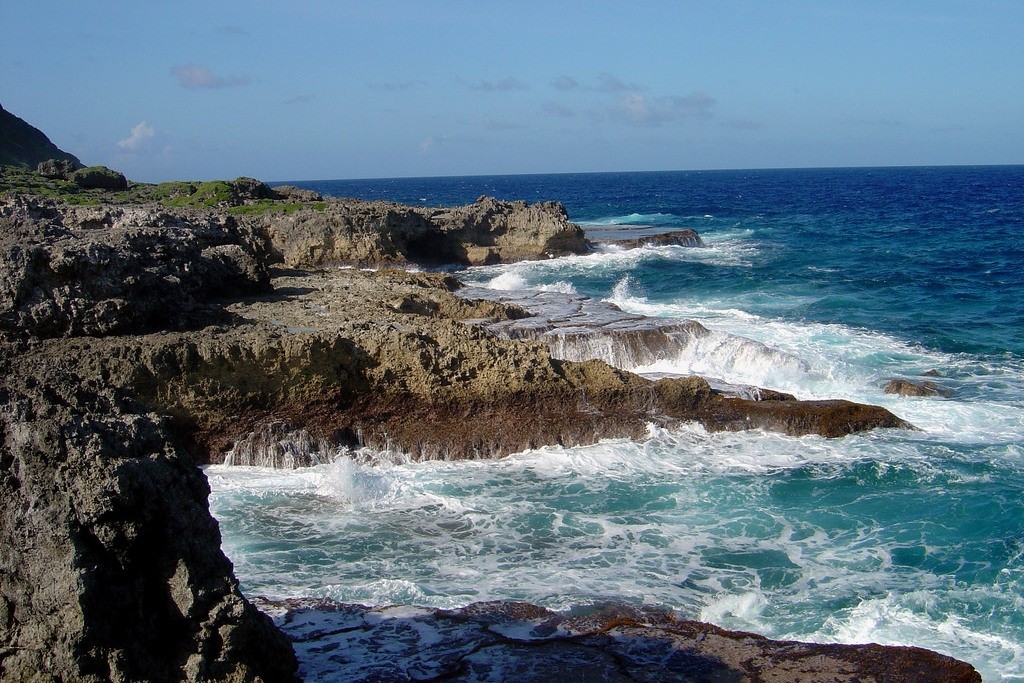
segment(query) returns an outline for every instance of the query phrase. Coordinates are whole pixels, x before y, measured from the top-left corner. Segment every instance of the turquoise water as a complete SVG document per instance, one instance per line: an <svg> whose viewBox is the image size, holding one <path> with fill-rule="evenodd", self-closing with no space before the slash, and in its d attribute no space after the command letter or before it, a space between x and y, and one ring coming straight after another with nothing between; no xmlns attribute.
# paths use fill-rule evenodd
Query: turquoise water
<svg viewBox="0 0 1024 683"><path fill-rule="evenodd" d="M645 315L696 318L715 332L707 343L637 372L694 372L791 391L803 398L838 397L881 404L915 424L921 431L888 430L834 440L763 433L708 434L696 426L652 431L640 442L614 441L577 449L547 448L492 462L410 463L369 454L295 472L210 467L213 508L245 592L279 597L309 595L370 604L407 603L447 607L496 598L527 600L560 609L614 598L657 605L724 626L801 640L914 644L970 660L988 680L1024 680L1024 260L1018 235L1024 221L1024 168L1000 167L572 175L308 183L323 192L433 204L470 201L480 194L565 201L571 218L597 233L613 226L694 227L706 248L603 249L590 256L463 270L461 279L495 289L548 289L584 294ZM901 398L882 393L884 381L934 370L950 398ZM779 355L734 342L753 338L799 362L779 363Z"/></svg>

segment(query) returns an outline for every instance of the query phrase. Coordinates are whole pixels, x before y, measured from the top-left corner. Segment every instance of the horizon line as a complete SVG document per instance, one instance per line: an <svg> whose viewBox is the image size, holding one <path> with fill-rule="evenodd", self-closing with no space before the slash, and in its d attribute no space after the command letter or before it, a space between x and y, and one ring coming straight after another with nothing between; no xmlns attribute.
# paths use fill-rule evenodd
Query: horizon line
<svg viewBox="0 0 1024 683"><path fill-rule="evenodd" d="M350 182L396 180L417 180L467 178L525 177L580 175L638 174L669 173L714 173L776 171L866 170L903 169L976 168L1004 168L1024 166L1024 163L993 163L991 164L907 164L840 166L793 166L684 169L589 171L532 172L524 173L487 173L449 174L414 176L374 176L339 178L295 179L264 181L268 184L332 182Z"/></svg>

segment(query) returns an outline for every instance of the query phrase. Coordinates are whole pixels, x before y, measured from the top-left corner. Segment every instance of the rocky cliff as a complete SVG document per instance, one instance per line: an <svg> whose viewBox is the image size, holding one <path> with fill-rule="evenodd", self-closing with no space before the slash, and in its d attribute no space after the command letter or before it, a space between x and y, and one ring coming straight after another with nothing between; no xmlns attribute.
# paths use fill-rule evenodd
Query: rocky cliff
<svg viewBox="0 0 1024 683"><path fill-rule="evenodd" d="M4 445L0 454L0 662L0 679L7 681L286 681L294 679L296 662L288 640L240 594L229 563L220 550L220 534L206 504L209 489L205 479L184 454L167 422L120 391L74 375L44 362L14 371L6 361L0 392L0 428Z"/></svg>
<svg viewBox="0 0 1024 683"><path fill-rule="evenodd" d="M582 444L613 436L641 436L648 422L667 426L695 419L711 429L762 428L837 436L861 429L910 426L881 408L839 401L805 402L767 391L760 400L723 394L697 376L652 382L597 361L559 360L541 340L499 338L487 325L529 316L522 306L455 296L460 283L442 274L340 269L336 266L485 261L542 257L588 248L560 206L482 200L462 208L423 209L345 200L279 206L265 196L230 199L240 209L115 205L84 207L28 197L0 199L0 415L3 427L0 512L0 675L14 681L35 670L61 680L290 680L296 665L289 645L239 593L205 502L209 489L194 463L224 460L293 466L332 456L343 445L399 450L421 458L490 457L545 444Z"/></svg>
<svg viewBox="0 0 1024 683"><path fill-rule="evenodd" d="M570 222L562 206L551 202L529 205L524 202L506 202L483 196L472 204L444 209L412 207L385 202L366 202L354 200L338 200L327 203L318 211L302 211L286 217L269 216L260 224L283 263L289 267L312 268L342 264L369 266L418 264L423 265L459 264L474 265L553 257L573 253L584 253L590 248L581 228Z"/></svg>

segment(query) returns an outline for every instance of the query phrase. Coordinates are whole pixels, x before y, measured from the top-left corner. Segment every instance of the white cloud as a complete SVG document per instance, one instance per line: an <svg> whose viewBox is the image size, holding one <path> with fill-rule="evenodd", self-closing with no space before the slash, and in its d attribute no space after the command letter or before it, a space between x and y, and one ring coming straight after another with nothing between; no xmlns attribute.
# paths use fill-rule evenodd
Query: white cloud
<svg viewBox="0 0 1024 683"><path fill-rule="evenodd" d="M603 73L598 78L598 84L595 89L601 92L608 92L612 93L625 92L635 92L643 90L643 86L633 83L627 83L608 73Z"/></svg>
<svg viewBox="0 0 1024 683"><path fill-rule="evenodd" d="M117 145L122 149L132 151L136 151L146 146L147 142L151 140L155 135L155 129L144 121L142 121L131 129L130 136L122 140L118 141Z"/></svg>
<svg viewBox="0 0 1024 683"><path fill-rule="evenodd" d="M522 124L516 122L504 120L496 120L485 114L482 121L484 127L488 130L509 130L523 128Z"/></svg>
<svg viewBox="0 0 1024 683"><path fill-rule="evenodd" d="M566 75L559 76L552 81L552 86L557 90L564 92L576 91L589 92L618 93L644 91L645 87L636 83L626 82L609 73L603 73L598 76L596 84L590 83L582 83L574 77Z"/></svg>
<svg viewBox="0 0 1024 683"><path fill-rule="evenodd" d="M399 82L371 82L367 83L367 87L373 90L378 90L388 92L394 92L408 90L423 85L423 81L415 80L410 80Z"/></svg>
<svg viewBox="0 0 1024 683"><path fill-rule="evenodd" d="M545 114L550 116L565 117L570 117L575 116L575 111L571 108L563 104L555 102L547 102L543 105L542 109Z"/></svg>
<svg viewBox="0 0 1024 683"><path fill-rule="evenodd" d="M193 64L175 66L171 71L171 75L178 79L180 86L190 89L211 89L245 85L249 85L251 81L247 76L236 76L222 77L215 74L204 66Z"/></svg>
<svg viewBox="0 0 1024 683"><path fill-rule="evenodd" d="M467 84L470 89L474 90L492 92L504 92L528 89L528 86L519 80L513 77L508 77L498 81L482 81Z"/></svg>
<svg viewBox="0 0 1024 683"><path fill-rule="evenodd" d="M622 96L612 111L613 116L632 124L642 126L658 126L664 123L683 119L708 117L716 104L715 100L705 93L696 93L685 96L675 96L650 99L641 94L632 93Z"/></svg>
<svg viewBox="0 0 1024 683"><path fill-rule="evenodd" d="M556 89L565 92L574 90L580 87L579 81L571 76L564 75L557 78L552 82L552 86Z"/></svg>

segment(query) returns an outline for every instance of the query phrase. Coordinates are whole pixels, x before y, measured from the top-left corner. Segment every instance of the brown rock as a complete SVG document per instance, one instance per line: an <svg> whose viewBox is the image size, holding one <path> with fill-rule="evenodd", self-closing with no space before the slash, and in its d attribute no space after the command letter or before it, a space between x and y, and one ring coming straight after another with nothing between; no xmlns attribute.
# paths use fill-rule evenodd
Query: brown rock
<svg viewBox="0 0 1024 683"><path fill-rule="evenodd" d="M275 199L291 202L319 202L324 199L320 194L312 190L305 189L290 185L276 185L271 188Z"/></svg>
<svg viewBox="0 0 1024 683"><path fill-rule="evenodd" d="M49 159L38 164L36 168L38 174L48 178L63 180L69 180L72 173L83 166L70 159Z"/></svg>
<svg viewBox="0 0 1024 683"><path fill-rule="evenodd" d="M873 645L833 645L780 641L677 618L674 614L650 608L616 604L604 605L570 617L524 603L502 602L477 603L457 610L374 608L317 601L266 605L280 614L283 628L311 652L338 650L352 654L344 658L311 657L306 665L317 678L345 680L406 680L414 676L428 680L477 681L483 680L550 681L766 682L785 683L980 683L980 674L969 664L919 648Z"/></svg>
<svg viewBox="0 0 1024 683"><path fill-rule="evenodd" d="M228 452L242 460L297 464L343 444L398 449L421 458L490 457L546 444L581 445L612 436L640 437L649 423L669 426L696 419L711 429L763 428L834 436L878 426L906 426L882 409L842 402L800 402L779 394L763 402L723 396L698 377L650 381L597 361L555 360L545 343L498 338L480 322L523 318L522 307L455 297L459 284L448 275L394 271L330 270L318 273L291 272L270 280L271 262L322 267L337 264L470 260L469 249L481 248L495 258L536 258L586 245L559 205L479 201L472 206L439 211L364 202L332 202L322 211L237 219L223 211L171 211L154 207L75 207L34 199L10 199L0 203L0 545L0 677L15 680L37 674L67 680L291 680L295 667L287 643L241 595L206 504L206 482L190 462L221 461ZM655 349L659 334L644 334L637 341Z"/></svg>
<svg viewBox="0 0 1024 683"><path fill-rule="evenodd" d="M671 246L694 247L703 247L704 243L694 229L685 229L656 234L638 238L609 240L605 243L615 245L627 249L649 246Z"/></svg>
<svg viewBox="0 0 1024 683"><path fill-rule="evenodd" d="M932 397L937 396L944 397L948 397L952 394L934 382L929 380L923 381L913 381L901 379L892 379L884 386L884 392L888 394L897 394L902 396L917 397Z"/></svg>
<svg viewBox="0 0 1024 683"><path fill-rule="evenodd" d="M546 258L567 253L584 253L588 247L581 228L568 221L563 206L553 203L504 202L483 197L473 204L445 209L411 207L385 202L366 202L355 200L332 200L321 210L305 210L286 216L267 216L262 227L274 250L288 267L317 268L333 265L379 266L415 263L428 265L497 263L503 261Z"/></svg>
<svg viewBox="0 0 1024 683"><path fill-rule="evenodd" d="M11 198L0 202L0 330L13 334L47 337L57 336L118 334L162 328L179 328L213 321L209 302L219 297L266 291L269 285L262 237L223 213L115 206L84 207L60 206L30 198Z"/></svg>
<svg viewBox="0 0 1024 683"><path fill-rule="evenodd" d="M208 512L206 479L180 452L164 422L120 393L43 366L40 373L7 373L0 389L0 435L0 548L0 680L292 681L297 666L289 642L240 593L229 562L220 551L220 531Z"/></svg>

